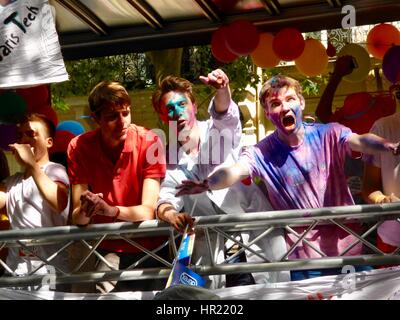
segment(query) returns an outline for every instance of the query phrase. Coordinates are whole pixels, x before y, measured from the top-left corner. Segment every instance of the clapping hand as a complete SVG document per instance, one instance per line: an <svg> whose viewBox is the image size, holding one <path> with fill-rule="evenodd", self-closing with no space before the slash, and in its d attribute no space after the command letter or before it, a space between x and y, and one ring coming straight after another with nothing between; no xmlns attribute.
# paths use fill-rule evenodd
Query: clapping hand
<svg viewBox="0 0 400 320"><path fill-rule="evenodd" d="M118 213L119 209L115 206L111 206L105 202L101 193L95 194L87 190L83 192L80 198L81 204L81 210L85 213L87 217L91 217L93 215L100 215L112 217L116 217Z"/></svg>

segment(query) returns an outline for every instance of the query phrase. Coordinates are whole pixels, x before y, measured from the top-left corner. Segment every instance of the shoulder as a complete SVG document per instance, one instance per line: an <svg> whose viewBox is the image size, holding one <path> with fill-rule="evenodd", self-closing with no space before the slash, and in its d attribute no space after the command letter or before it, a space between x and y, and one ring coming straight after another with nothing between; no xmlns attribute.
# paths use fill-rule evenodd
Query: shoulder
<svg viewBox="0 0 400 320"><path fill-rule="evenodd" d="M99 129L97 129L79 135L70 140L69 146L70 148L75 149L79 147L88 145L93 143L93 141L98 139L99 131Z"/></svg>

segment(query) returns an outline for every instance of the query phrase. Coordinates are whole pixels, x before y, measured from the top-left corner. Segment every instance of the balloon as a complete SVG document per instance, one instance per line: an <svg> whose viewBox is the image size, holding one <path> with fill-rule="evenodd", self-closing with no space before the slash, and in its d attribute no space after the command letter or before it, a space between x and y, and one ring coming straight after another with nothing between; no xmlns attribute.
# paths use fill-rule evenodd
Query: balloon
<svg viewBox="0 0 400 320"><path fill-rule="evenodd" d="M50 106L46 106L46 105L39 108L36 108L35 113L37 113L42 114L46 116L52 121L55 126L57 126L58 122L58 117L56 111Z"/></svg>
<svg viewBox="0 0 400 320"><path fill-rule="evenodd" d="M50 153L66 152L69 142L76 136L71 132L63 130L57 130L56 132L54 141L53 146L50 150Z"/></svg>
<svg viewBox="0 0 400 320"><path fill-rule="evenodd" d="M226 45L229 50L233 53L237 55L244 56L249 54L256 49L259 42L260 37L259 32L257 28L254 24L249 21L245 20L237 20L228 25L228 31L226 34Z"/></svg>
<svg viewBox="0 0 400 320"><path fill-rule="evenodd" d="M293 28L284 28L275 35L273 42L273 49L276 55L282 60L286 61L290 61L294 60L299 57L302 53L304 49L305 43L304 39L301 33L297 29Z"/></svg>
<svg viewBox="0 0 400 320"><path fill-rule="evenodd" d="M322 74L326 69L328 65L328 56L325 48L319 40L313 39L306 39L305 42L305 47L300 57L295 60L296 68L303 74L307 76L316 76Z"/></svg>
<svg viewBox="0 0 400 320"><path fill-rule="evenodd" d="M227 48L226 43L226 35L228 31L228 29L226 26L222 26L214 32L212 36L211 43L211 50L214 57L219 61L225 63L229 63L233 61L238 57L234 54Z"/></svg>
<svg viewBox="0 0 400 320"><path fill-rule="evenodd" d="M388 50L383 58L382 65L382 69L385 76L390 82L395 83L395 82L400 81L400 46L394 46Z"/></svg>
<svg viewBox="0 0 400 320"><path fill-rule="evenodd" d="M362 46L355 44L346 44L341 50L338 54L338 56L350 55L354 57L356 61L356 66L351 73L343 77L343 79L349 82L359 82L364 80L367 76L370 70L371 65L370 58L368 53Z"/></svg>
<svg viewBox="0 0 400 320"><path fill-rule="evenodd" d="M24 115L27 109L27 105L23 98L16 93L12 91L5 91L0 96L0 123L6 124L15 123L19 121Z"/></svg>
<svg viewBox="0 0 400 320"><path fill-rule="evenodd" d="M16 89L16 93L22 97L26 103L28 112L36 112L36 109L46 106L51 105L51 99L49 93L49 85L40 85L36 86L27 88L22 88Z"/></svg>
<svg viewBox="0 0 400 320"><path fill-rule="evenodd" d="M9 150L9 149L8 145L17 142L17 129L16 125L12 124L8 125L0 125L0 148L4 150Z"/></svg>
<svg viewBox="0 0 400 320"><path fill-rule="evenodd" d="M367 38L367 49L369 53L378 59L383 59L385 53L389 50L392 45L400 45L400 33L398 29L394 26L390 24L385 23L381 23L373 27L369 32Z"/></svg>
<svg viewBox="0 0 400 320"><path fill-rule="evenodd" d="M77 121L71 120L67 120L69 121L64 121L59 124L56 129L58 131L68 131L75 135L76 136L81 134L85 132L85 130L81 123L80 123Z"/></svg>
<svg viewBox="0 0 400 320"><path fill-rule="evenodd" d="M326 52L329 57L333 57L336 56L336 49L330 41L329 40L328 45L326 51Z"/></svg>
<svg viewBox="0 0 400 320"><path fill-rule="evenodd" d="M272 49L272 44L274 36L270 33L261 33L260 36L260 40L258 45L256 49L251 53L251 57L254 64L261 68L271 68L276 66L280 61L280 60L276 55Z"/></svg>

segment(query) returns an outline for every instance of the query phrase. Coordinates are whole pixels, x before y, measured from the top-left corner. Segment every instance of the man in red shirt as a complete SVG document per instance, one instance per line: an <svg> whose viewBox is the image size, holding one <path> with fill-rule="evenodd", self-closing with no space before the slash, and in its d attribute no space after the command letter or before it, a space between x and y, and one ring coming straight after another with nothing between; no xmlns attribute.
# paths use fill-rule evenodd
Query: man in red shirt
<svg viewBox="0 0 400 320"><path fill-rule="evenodd" d="M72 223L85 226L90 223L107 223L119 220L136 222L155 219L154 212L160 188L160 181L165 175L166 170L164 149L158 137L149 130L131 123L131 101L128 93L124 87L116 82L103 81L94 87L89 96L89 105L93 118L100 128L81 135L71 140L68 149L68 159L69 173L72 186L72 200L73 204ZM126 268L144 255L141 251L123 240L108 240L101 243L99 247L106 260L117 269ZM147 290L155 290L165 288L164 279L148 281L136 280L129 284L128 290L137 289L142 291ZM150 250L157 248L165 241L165 237L134 239L140 244ZM112 283L102 283L96 287L102 292L127 290L122 286L127 283L121 280L114 289ZM153 258L149 258L138 267L157 267L161 264ZM148 150L158 150L156 162L149 154ZM105 265L101 263L100 269L105 271Z"/></svg>

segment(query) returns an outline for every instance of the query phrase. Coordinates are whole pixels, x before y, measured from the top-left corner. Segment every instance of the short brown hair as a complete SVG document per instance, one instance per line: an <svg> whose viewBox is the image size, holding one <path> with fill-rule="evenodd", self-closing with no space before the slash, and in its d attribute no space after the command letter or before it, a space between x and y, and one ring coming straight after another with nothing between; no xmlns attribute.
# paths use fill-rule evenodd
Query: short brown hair
<svg viewBox="0 0 400 320"><path fill-rule="evenodd" d="M95 86L91 91L88 98L89 106L90 110L97 115L99 115L104 107L109 104L113 104L119 106L131 105L131 99L127 91L119 82L111 81L102 81Z"/></svg>
<svg viewBox="0 0 400 320"><path fill-rule="evenodd" d="M54 123L45 115L37 113L29 113L23 117L19 122L17 125L18 127L22 125L23 124L30 122L39 122L43 124L47 132L48 136L54 139L56 130L56 127Z"/></svg>
<svg viewBox="0 0 400 320"><path fill-rule="evenodd" d="M304 100L304 98L302 94L302 89L299 82L296 80L287 76L281 75L276 75L266 81L263 86L260 92L260 95L259 100L264 109L268 106L265 105L265 100L272 92L272 91L286 87L289 88L294 88L297 95L300 99Z"/></svg>
<svg viewBox="0 0 400 320"><path fill-rule="evenodd" d="M163 95L171 91L176 91L187 94L194 105L195 99L193 93L193 86L191 82L185 79L179 77L173 76L166 76L161 82L158 89L154 93L152 97L152 101L153 107L157 113L161 113L160 106L160 102Z"/></svg>

